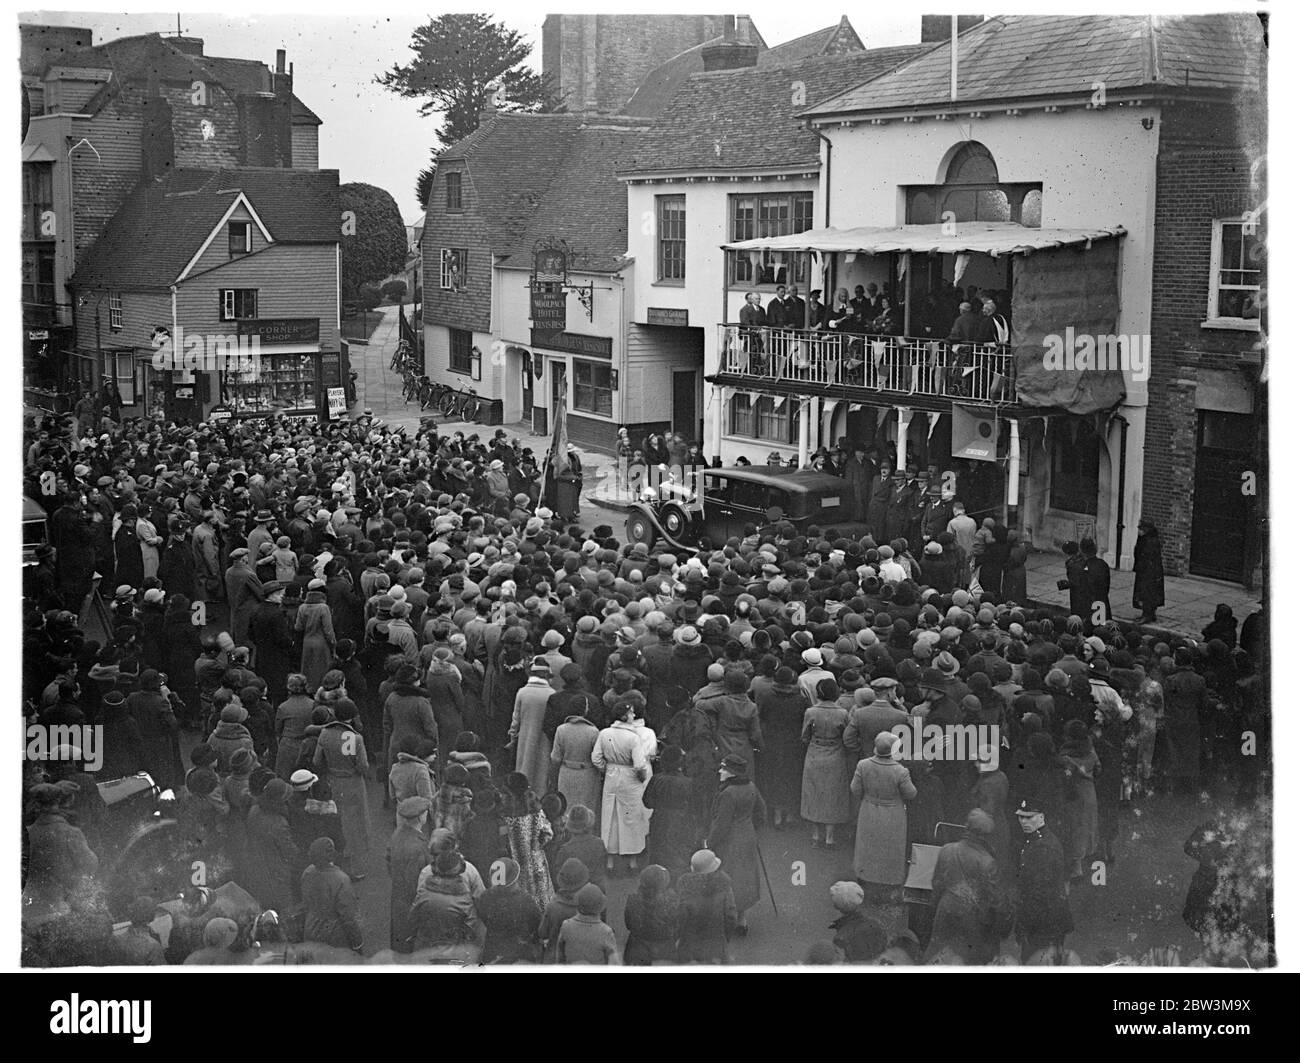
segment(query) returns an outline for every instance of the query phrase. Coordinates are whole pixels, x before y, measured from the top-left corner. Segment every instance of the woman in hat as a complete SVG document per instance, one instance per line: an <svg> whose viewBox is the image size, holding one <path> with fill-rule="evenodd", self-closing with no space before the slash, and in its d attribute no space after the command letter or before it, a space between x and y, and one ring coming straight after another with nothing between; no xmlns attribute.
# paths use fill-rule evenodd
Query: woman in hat
<svg viewBox="0 0 1300 1063"><path fill-rule="evenodd" d="M540 912L548 904L554 893L551 875L545 852L546 845L554 837L554 831L535 792L529 787L527 776L517 771L507 775L504 813L502 818L511 857L519 865L521 888L537 903Z"/></svg>
<svg viewBox="0 0 1300 1063"><path fill-rule="evenodd" d="M591 755L593 765L604 775L601 809L601 834L609 856L626 856L630 867L635 867L637 856L645 850L650 816L641 799L651 773L647 748L636 718L636 704L629 698L617 702L611 711L612 723L599 734Z"/></svg>
<svg viewBox="0 0 1300 1063"><path fill-rule="evenodd" d="M207 743L217 755L215 769L219 777L229 776L231 769L231 757L237 749L246 749L252 752L254 748L253 738L244 723L248 718L248 713L239 699L235 698L221 708L217 726L207 738Z"/></svg>
<svg viewBox="0 0 1300 1063"><path fill-rule="evenodd" d="M585 864L577 858L569 858L560 866L556 878L556 893L543 912L539 930L543 954L543 963L554 964L558 962L559 931L565 921L578 913L577 893L589 883L589 872Z"/></svg>
<svg viewBox="0 0 1300 1063"><path fill-rule="evenodd" d="M136 505L128 503L123 508L113 524L113 546L116 565L115 578L118 583L138 588L143 581L145 574L140 538L137 533L136 527L139 515Z"/></svg>
<svg viewBox="0 0 1300 1063"><path fill-rule="evenodd" d="M287 802L290 791L290 783L278 778L268 782L249 813L247 822L248 858L240 884L250 892L265 909L274 909L286 918L292 911L296 894L295 872L300 866L301 852L295 841L289 824Z"/></svg>
<svg viewBox="0 0 1300 1063"><path fill-rule="evenodd" d="M418 683L419 674L416 666L403 662L397 665L393 675L392 687L384 702L383 714L384 747L390 768L396 761L405 741L412 737L426 742L436 750L440 738L432 706L427 697L425 688Z"/></svg>
<svg viewBox="0 0 1300 1063"><path fill-rule="evenodd" d="M577 913L564 921L558 933L557 962L563 965L621 965L621 960L618 952L614 930L601 918L606 906L606 898L599 886L589 882L576 893Z"/></svg>
<svg viewBox="0 0 1300 1063"><path fill-rule="evenodd" d="M438 961L474 963L480 959L483 930L470 889L464 878L465 860L454 848L434 854L408 914L414 947L427 962Z"/></svg>
<svg viewBox="0 0 1300 1063"><path fill-rule="evenodd" d="M146 768L160 789L171 789L179 785L183 774L178 735L179 726L175 718L169 698L162 691L161 674L148 668L140 677L140 689L126 697L125 710L137 721L144 749Z"/></svg>
<svg viewBox="0 0 1300 1063"><path fill-rule="evenodd" d="M534 656L528 643L527 629L522 626L509 626L501 633L499 646L490 655L485 677L484 694L487 728L485 738L489 749L499 749L505 745L518 691L527 683Z"/></svg>
<svg viewBox="0 0 1300 1063"><path fill-rule="evenodd" d="M330 666L337 640L334 631L332 617L325 595L325 580L314 577L308 584L307 594L295 620L295 631L300 634L302 643L301 669L308 682L308 689L315 690Z"/></svg>
<svg viewBox="0 0 1300 1063"><path fill-rule="evenodd" d="M515 769L527 777L530 787L536 791L544 791L549 777L551 745L544 728L547 705L555 690L550 681L553 673L550 663L542 656L533 658L528 681L517 692L508 734L507 752L513 750Z"/></svg>
<svg viewBox="0 0 1300 1063"><path fill-rule="evenodd" d="M370 768L367 746L363 736L356 728L356 705L343 695L341 672L329 672L324 682L340 684L318 693L332 709L334 717L322 726L312 761L313 769L329 779L333 797L338 807L347 844L347 866L354 875L362 875L369 859L371 835L367 778Z"/></svg>
<svg viewBox="0 0 1300 1063"><path fill-rule="evenodd" d="M677 932L677 962L683 964L699 963L724 965L730 962L728 939L738 925L737 907L730 878L717 855L709 849L702 849L692 855L690 871L680 877L677 887L680 899Z"/></svg>
<svg viewBox="0 0 1300 1063"><path fill-rule="evenodd" d="M668 869L658 864L651 864L641 871L636 890L627 897L624 913L624 922L629 934L624 949L624 964L631 966L651 966L656 962L671 963L677 960L677 933L681 901L677 892L671 888L672 877Z"/></svg>
<svg viewBox="0 0 1300 1063"><path fill-rule="evenodd" d="M689 865L690 856L698 847L702 833L697 811L696 786L693 780L682 772L685 759L682 749L674 745L664 745L661 750L656 769L642 796L643 803L651 813L646 855L647 859L666 867L675 874L683 873Z"/></svg>
<svg viewBox="0 0 1300 1063"><path fill-rule="evenodd" d="M892 888L900 886L907 878L907 820L906 803L917 797L917 789L912 783L909 771L894 757L895 749L902 745L899 737L891 732L882 732L875 737L873 756L859 761L852 779L851 792L860 802L854 857L854 870L859 881Z"/></svg>
<svg viewBox="0 0 1300 1063"><path fill-rule="evenodd" d="M599 729L586 713L598 711L596 699L580 690L571 691L567 689L552 695L549 704L553 709L561 699L575 709L586 704L586 712L572 712L556 729L551 752L551 777L554 781L554 788L565 797L570 806L581 805L591 809L599 819L601 792L601 779L591 760L591 754L599 735ZM579 677L575 682L582 683Z"/></svg>
<svg viewBox="0 0 1300 1063"><path fill-rule="evenodd" d="M412 905L417 897L417 887L422 874L430 861L425 831L431 804L427 797L410 796L397 803L397 826L389 841L387 851L387 868L390 880L390 947L396 952L410 952L413 947Z"/></svg>
<svg viewBox="0 0 1300 1063"><path fill-rule="evenodd" d="M361 952L363 937L356 896L349 875L336 865L336 850L334 842L329 837L319 837L312 842L309 851L310 865L301 874L300 887L304 912L304 940Z"/></svg>
<svg viewBox="0 0 1300 1063"><path fill-rule="evenodd" d="M760 895L757 830L766 820L767 808L762 796L748 776L749 762L735 754L729 754L723 758L719 768L720 787L715 800L706 842L722 861L732 881L738 918L737 931L747 933L747 912L758 900Z"/></svg>
<svg viewBox="0 0 1300 1063"><path fill-rule="evenodd" d="M810 703L791 668L778 667L769 685L758 693L756 699L757 712L764 740L763 752L758 764L756 781L765 795L773 816L773 825L779 829L797 817L801 802L800 779L806 757L802 743L803 720Z"/></svg>
<svg viewBox="0 0 1300 1063"><path fill-rule="evenodd" d="M813 847L837 848L835 828L851 819L850 784L853 777L850 758L842 740L851 715L837 701L839 686L833 678L824 678L816 686L818 701L804 711L801 740L806 746L802 778L800 812L802 818L813 825ZM783 672L793 675L792 669L784 668Z"/></svg>
<svg viewBox="0 0 1300 1063"><path fill-rule="evenodd" d="M1162 553L1163 548L1158 529L1152 521L1144 519L1139 522L1137 540L1134 547L1134 579L1132 599L1133 607L1140 610L1139 623L1147 624L1156 622L1156 610L1165 603L1164 572Z"/></svg>
<svg viewBox="0 0 1300 1063"><path fill-rule="evenodd" d="M275 724L276 752L274 762L276 773L281 779L288 779L297 766L315 705L314 701L308 694L309 687L307 677L300 674L291 674L286 679L287 699L276 709Z"/></svg>
<svg viewBox="0 0 1300 1063"><path fill-rule="evenodd" d="M488 877L492 884L474 903L486 932L482 952L482 963L489 964L535 963L539 958L538 932L542 910L536 900L520 885L521 871L518 863L512 858L501 858L491 864Z"/></svg>

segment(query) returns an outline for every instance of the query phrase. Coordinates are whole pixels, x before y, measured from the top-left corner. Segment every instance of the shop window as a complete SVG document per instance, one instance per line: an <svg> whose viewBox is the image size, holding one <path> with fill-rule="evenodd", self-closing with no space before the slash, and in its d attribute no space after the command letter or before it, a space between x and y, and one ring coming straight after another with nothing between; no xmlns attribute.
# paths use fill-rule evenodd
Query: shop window
<svg viewBox="0 0 1300 1063"><path fill-rule="evenodd" d="M1261 281L1264 246L1256 225L1239 217L1232 219L1222 219L1213 221L1213 241L1211 251L1209 318L1210 322L1228 322L1258 328L1260 312Z"/></svg>
<svg viewBox="0 0 1300 1063"><path fill-rule="evenodd" d="M575 360L574 365L574 409L609 417L613 416L613 394L611 370L608 365Z"/></svg>
<svg viewBox="0 0 1300 1063"><path fill-rule="evenodd" d="M658 245L657 262L657 280L662 281L685 281L686 204L684 195L656 196Z"/></svg>
<svg viewBox="0 0 1300 1063"><path fill-rule="evenodd" d="M1053 509L1097 516L1101 441L1091 419L1070 417L1052 420L1050 432L1050 448L1052 468L1049 502Z"/></svg>
<svg viewBox="0 0 1300 1063"><path fill-rule="evenodd" d="M257 319L257 289L225 289L220 292L221 303L220 320L227 321Z"/></svg>
<svg viewBox="0 0 1300 1063"><path fill-rule="evenodd" d="M129 406L135 405L137 401L136 392L136 367L134 352L116 352L113 356L113 370L117 388L123 404Z"/></svg>
<svg viewBox="0 0 1300 1063"><path fill-rule="evenodd" d="M318 408L319 386L319 356L312 354L293 354L279 355L263 353L256 365L246 371L221 371L221 402L230 407L234 413L244 415L264 415L294 412L313 412Z"/></svg>

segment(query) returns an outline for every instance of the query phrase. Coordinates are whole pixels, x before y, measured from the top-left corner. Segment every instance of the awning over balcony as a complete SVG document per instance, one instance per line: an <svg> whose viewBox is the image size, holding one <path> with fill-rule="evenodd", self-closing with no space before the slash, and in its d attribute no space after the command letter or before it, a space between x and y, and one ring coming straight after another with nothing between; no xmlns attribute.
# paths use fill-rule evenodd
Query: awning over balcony
<svg viewBox="0 0 1300 1063"><path fill-rule="evenodd" d="M801 233L722 244L724 250L847 253L931 252L944 254L981 253L996 257L1005 254L1024 254L1038 250L1080 245L1088 246L1095 241L1120 237L1127 233L1122 226L1083 229L1061 228L1032 228L1009 222L957 222L955 233L944 233L949 226L935 224L888 227L825 228L808 230Z"/></svg>

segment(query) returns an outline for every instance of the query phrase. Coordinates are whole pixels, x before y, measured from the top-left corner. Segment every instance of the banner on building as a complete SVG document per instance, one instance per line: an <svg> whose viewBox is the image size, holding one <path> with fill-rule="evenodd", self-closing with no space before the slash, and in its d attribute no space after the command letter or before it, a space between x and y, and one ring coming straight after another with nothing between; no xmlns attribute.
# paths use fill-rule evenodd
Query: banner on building
<svg viewBox="0 0 1300 1063"><path fill-rule="evenodd" d="M993 462L997 460L998 431L999 427L996 412L954 404L952 408L952 457Z"/></svg>

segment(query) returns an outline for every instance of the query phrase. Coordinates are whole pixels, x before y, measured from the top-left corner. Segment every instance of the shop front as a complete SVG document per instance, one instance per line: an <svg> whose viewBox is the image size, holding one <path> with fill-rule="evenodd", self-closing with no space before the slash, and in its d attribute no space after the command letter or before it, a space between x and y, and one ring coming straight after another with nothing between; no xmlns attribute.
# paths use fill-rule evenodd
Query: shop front
<svg viewBox="0 0 1300 1063"><path fill-rule="evenodd" d="M327 416L328 389L344 385L340 352L321 352L319 340L320 322L316 318L242 320L238 322L238 349L225 368L218 369L217 405L235 417L262 417L274 415Z"/></svg>

